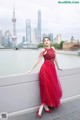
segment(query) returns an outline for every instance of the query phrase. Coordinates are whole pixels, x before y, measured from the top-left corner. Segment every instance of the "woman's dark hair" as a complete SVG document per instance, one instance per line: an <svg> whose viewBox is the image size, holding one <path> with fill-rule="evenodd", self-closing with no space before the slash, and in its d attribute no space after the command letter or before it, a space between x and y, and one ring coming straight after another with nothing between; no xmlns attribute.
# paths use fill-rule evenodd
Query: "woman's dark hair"
<svg viewBox="0 0 80 120"><path fill-rule="evenodd" d="M50 41L52 40L48 37L44 37L43 39L43 43L46 38L50 40Z"/></svg>

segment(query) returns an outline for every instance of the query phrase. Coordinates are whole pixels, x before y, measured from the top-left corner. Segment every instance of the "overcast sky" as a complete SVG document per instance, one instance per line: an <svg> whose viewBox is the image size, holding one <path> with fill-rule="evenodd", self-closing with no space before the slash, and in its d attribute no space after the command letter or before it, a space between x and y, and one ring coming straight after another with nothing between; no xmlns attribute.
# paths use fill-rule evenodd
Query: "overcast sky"
<svg viewBox="0 0 80 120"><path fill-rule="evenodd" d="M66 40L71 38L71 36L74 36L75 39L80 39L80 4L60 4L59 5L58 0L15 0L15 6L17 22L16 21L17 34L20 40L23 34L25 37L26 20L27 19L31 19L32 32L37 25L37 18L38 10L41 10L42 26L42 33L48 33L52 32L54 35L55 38L56 34L57 34L61 33L62 37L62 39ZM12 34L12 23L13 9L14 0L0 0L0 29L4 31L3 32L9 29Z"/></svg>

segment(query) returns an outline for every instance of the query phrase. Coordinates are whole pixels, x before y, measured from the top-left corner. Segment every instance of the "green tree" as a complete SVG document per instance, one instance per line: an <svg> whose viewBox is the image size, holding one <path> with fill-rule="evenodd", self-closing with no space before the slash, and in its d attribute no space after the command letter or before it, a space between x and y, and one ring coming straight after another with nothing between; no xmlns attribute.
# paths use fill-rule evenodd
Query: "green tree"
<svg viewBox="0 0 80 120"><path fill-rule="evenodd" d="M61 41L60 44L60 49L63 49L63 45L64 41Z"/></svg>
<svg viewBox="0 0 80 120"><path fill-rule="evenodd" d="M43 48L44 47L43 43L39 43L38 46L38 48Z"/></svg>
<svg viewBox="0 0 80 120"><path fill-rule="evenodd" d="M52 46L54 46L56 50L57 49L63 49L63 45L64 41L61 41L60 44L56 43L53 43Z"/></svg>

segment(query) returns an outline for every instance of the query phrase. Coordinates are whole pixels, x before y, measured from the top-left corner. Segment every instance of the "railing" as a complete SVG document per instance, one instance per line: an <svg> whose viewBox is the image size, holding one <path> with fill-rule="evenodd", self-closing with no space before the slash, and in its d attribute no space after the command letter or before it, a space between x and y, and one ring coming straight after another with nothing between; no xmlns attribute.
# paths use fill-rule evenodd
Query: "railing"
<svg viewBox="0 0 80 120"><path fill-rule="evenodd" d="M30 74L14 75L10 76L6 76L0 77L0 112L6 112L10 114L12 114L23 113L27 111L27 112L31 110L32 109L36 108L40 103L40 99L39 86L38 73L32 73ZM70 69L67 69L62 71L58 71L58 75L62 86L63 92L63 96L61 100L61 102L67 102L65 101L71 100L75 98L80 97L80 68L74 68Z"/></svg>

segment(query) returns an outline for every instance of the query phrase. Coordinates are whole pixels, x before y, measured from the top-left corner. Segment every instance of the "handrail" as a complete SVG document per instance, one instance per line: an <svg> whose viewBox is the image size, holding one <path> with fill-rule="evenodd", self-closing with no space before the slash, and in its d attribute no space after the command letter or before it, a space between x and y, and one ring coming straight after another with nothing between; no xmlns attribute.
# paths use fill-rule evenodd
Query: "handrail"
<svg viewBox="0 0 80 120"><path fill-rule="evenodd" d="M6 112L11 113L21 111L30 110L32 108L33 108L37 107L40 103L40 99L39 84L39 80L38 73L34 73L26 74L28 73L25 73L21 74L12 75L4 76L0 76L0 112ZM62 86L63 92L63 96L61 100L62 101L64 102L65 101L71 100L75 98L80 97L80 67L78 68L65 69L62 71L57 71L59 78L60 81Z"/></svg>

